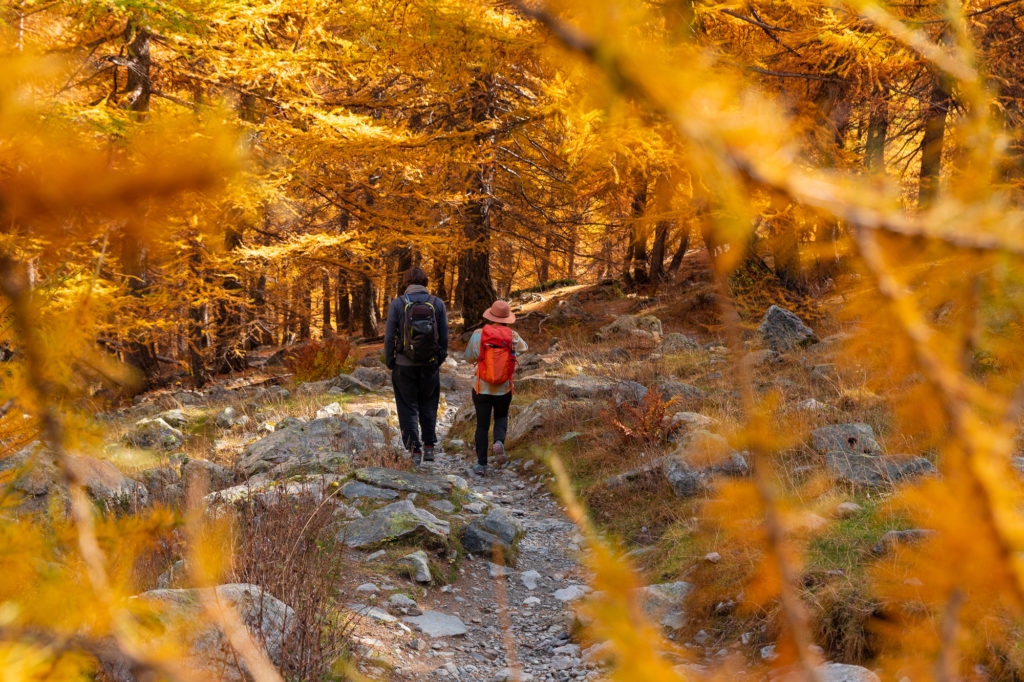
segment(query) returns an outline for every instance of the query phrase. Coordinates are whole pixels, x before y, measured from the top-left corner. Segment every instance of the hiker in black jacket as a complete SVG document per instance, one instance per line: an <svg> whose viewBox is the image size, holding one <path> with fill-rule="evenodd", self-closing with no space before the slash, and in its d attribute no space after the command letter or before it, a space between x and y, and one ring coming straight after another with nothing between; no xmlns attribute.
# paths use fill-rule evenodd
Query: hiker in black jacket
<svg viewBox="0 0 1024 682"><path fill-rule="evenodd" d="M414 465L419 465L421 461L433 461L436 442L435 430L440 391L439 367L447 357L449 328L444 302L429 293L427 275L421 268L415 267L408 270L403 277L404 294L394 299L389 306L385 335L385 363L392 372L392 380L403 444L411 453Z"/></svg>

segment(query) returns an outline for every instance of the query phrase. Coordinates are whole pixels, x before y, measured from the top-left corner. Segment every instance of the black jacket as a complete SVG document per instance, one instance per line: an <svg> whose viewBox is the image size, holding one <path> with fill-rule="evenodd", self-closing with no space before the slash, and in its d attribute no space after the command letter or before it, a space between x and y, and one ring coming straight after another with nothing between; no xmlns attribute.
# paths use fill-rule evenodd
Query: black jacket
<svg viewBox="0 0 1024 682"><path fill-rule="evenodd" d="M389 369L393 369L396 364L406 366L415 366L426 365L430 363L416 363L401 353L396 352L396 342L402 321L402 317L405 306L406 295L413 301L429 301L435 310L438 334L439 355L437 359L438 364L444 361L447 356L449 337L449 329L446 309L443 301L435 296L431 295L426 288L420 285L410 285L402 296L395 298L390 304L387 317L384 346L385 352L385 363Z"/></svg>

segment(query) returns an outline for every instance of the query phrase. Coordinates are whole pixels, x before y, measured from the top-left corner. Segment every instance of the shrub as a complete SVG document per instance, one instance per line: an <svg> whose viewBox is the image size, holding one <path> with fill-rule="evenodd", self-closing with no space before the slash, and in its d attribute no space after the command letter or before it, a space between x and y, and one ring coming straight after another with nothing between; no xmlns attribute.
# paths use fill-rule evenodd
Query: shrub
<svg viewBox="0 0 1024 682"><path fill-rule="evenodd" d="M626 403L621 406L620 413L623 417L622 421L610 414L612 425L630 441L645 444L660 443L668 437L669 425L666 419L669 413L669 409L674 406L676 399L663 400L657 390L648 390L637 406Z"/></svg>
<svg viewBox="0 0 1024 682"><path fill-rule="evenodd" d="M351 351L351 344L347 338L338 336L317 341L311 340L293 350L286 360L286 365L293 374L297 382L316 381L336 376L344 371Z"/></svg>

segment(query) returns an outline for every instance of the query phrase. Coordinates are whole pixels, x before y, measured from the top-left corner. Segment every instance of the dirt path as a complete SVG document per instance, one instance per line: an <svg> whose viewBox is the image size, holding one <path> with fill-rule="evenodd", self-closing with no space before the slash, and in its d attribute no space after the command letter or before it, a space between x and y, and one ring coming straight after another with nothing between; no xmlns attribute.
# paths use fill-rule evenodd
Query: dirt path
<svg viewBox="0 0 1024 682"><path fill-rule="evenodd" d="M570 640L571 600L562 600L586 591L586 577L577 559L579 535L541 479L539 468L514 459L507 469L491 470L486 478L472 474L473 456L468 445L465 454L438 453L436 462L422 466L425 472L457 475L467 480L477 501L502 509L526 532L519 545L519 556L515 567L499 568L482 558L469 556L462 562L455 582L442 588L431 587L417 602L416 610L456 616L467 626L465 635L429 638L417 632L409 633L402 622L378 623L358 628L357 641L379 662L382 668L391 667L393 679L510 680L509 667L518 663L526 681L588 679L597 676L596 670L585 667L579 647ZM442 443L458 408L471 399L467 390L447 393L448 406L439 424ZM457 370L460 387L467 385L470 368L461 362ZM474 515L463 513L466 522Z"/></svg>

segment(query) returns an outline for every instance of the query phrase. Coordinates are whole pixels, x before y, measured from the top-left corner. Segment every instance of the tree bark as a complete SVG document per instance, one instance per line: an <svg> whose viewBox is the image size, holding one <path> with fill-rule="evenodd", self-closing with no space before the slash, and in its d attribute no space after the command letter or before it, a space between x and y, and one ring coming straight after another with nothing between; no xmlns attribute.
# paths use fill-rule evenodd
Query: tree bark
<svg viewBox="0 0 1024 682"><path fill-rule="evenodd" d="M930 208L937 196L940 182L941 166L947 116L952 103L952 98L946 77L936 74L925 114L925 128L920 147L921 153L921 162L919 180L918 209Z"/></svg>
<svg viewBox="0 0 1024 682"><path fill-rule="evenodd" d="M339 268L337 275L337 289L335 301L335 325L339 334L343 331L352 332L352 312L351 308L349 288L346 275L343 269Z"/></svg>
<svg viewBox="0 0 1024 682"><path fill-rule="evenodd" d="M432 281L433 279L432 287L435 295L447 304L449 303L448 298L448 293L446 285L446 274L448 267L448 260L447 256L435 256L434 263Z"/></svg>
<svg viewBox="0 0 1024 682"><path fill-rule="evenodd" d="M334 335L334 331L331 325L332 309L331 305L332 301L332 293L329 273L323 269L321 278L322 286L322 335L324 339Z"/></svg>
<svg viewBox="0 0 1024 682"><path fill-rule="evenodd" d="M205 363L202 352L204 344L203 322L205 315L205 305L200 303L192 302L189 307L188 316L188 350L190 373L194 387L201 388L206 382L206 376ZM199 252L198 245L193 245L193 251L189 258L191 273L196 282L202 278L201 269L201 257Z"/></svg>
<svg viewBox="0 0 1024 682"><path fill-rule="evenodd" d="M377 296L373 281L366 274L360 275L360 294L359 298L360 302L359 308L362 333L363 337L375 337L377 334L377 304L376 300Z"/></svg>
<svg viewBox="0 0 1024 682"><path fill-rule="evenodd" d="M550 257L553 239L550 233L545 236L544 249L539 258L538 275L538 284L542 285L550 279L550 266L551 264Z"/></svg>
<svg viewBox="0 0 1024 682"><path fill-rule="evenodd" d="M872 100L865 145L865 165L868 170L874 172L881 172L884 168L884 158L885 146L888 130L888 100L883 93L876 93Z"/></svg>
<svg viewBox="0 0 1024 682"><path fill-rule="evenodd" d="M623 280L630 288L649 283L647 244L647 230L643 219L646 211L648 197L647 178L643 176L638 187L633 195L631 203L631 222L625 258L623 265Z"/></svg>
<svg viewBox="0 0 1024 682"><path fill-rule="evenodd" d="M409 269L413 267L414 258L412 249L409 247L403 247L398 250L396 268L397 280L395 286L396 296L402 295L404 292L402 285L404 275Z"/></svg>
<svg viewBox="0 0 1024 682"><path fill-rule="evenodd" d="M301 278L299 283L300 289L298 317L299 325L299 339L303 341L311 339L311 306L312 308L310 286Z"/></svg>
<svg viewBox="0 0 1024 682"><path fill-rule="evenodd" d="M688 250L691 238L692 229L689 223L684 223L681 228L680 233L680 243L670 262L667 273L667 279L675 279Z"/></svg>
<svg viewBox="0 0 1024 682"><path fill-rule="evenodd" d="M244 341L241 320L241 293L245 288L234 273L228 273L224 278L221 285L224 293L217 306L216 337L214 356L214 368L217 373L224 373L244 369L246 365L243 349ZM227 227L225 234L225 249L228 253L241 245L241 233L233 227Z"/></svg>
<svg viewBox="0 0 1024 682"><path fill-rule="evenodd" d="M663 220L658 222L656 227L654 243L652 249L650 261L650 281L656 285L665 280L664 262L666 249L666 241L673 221Z"/></svg>

